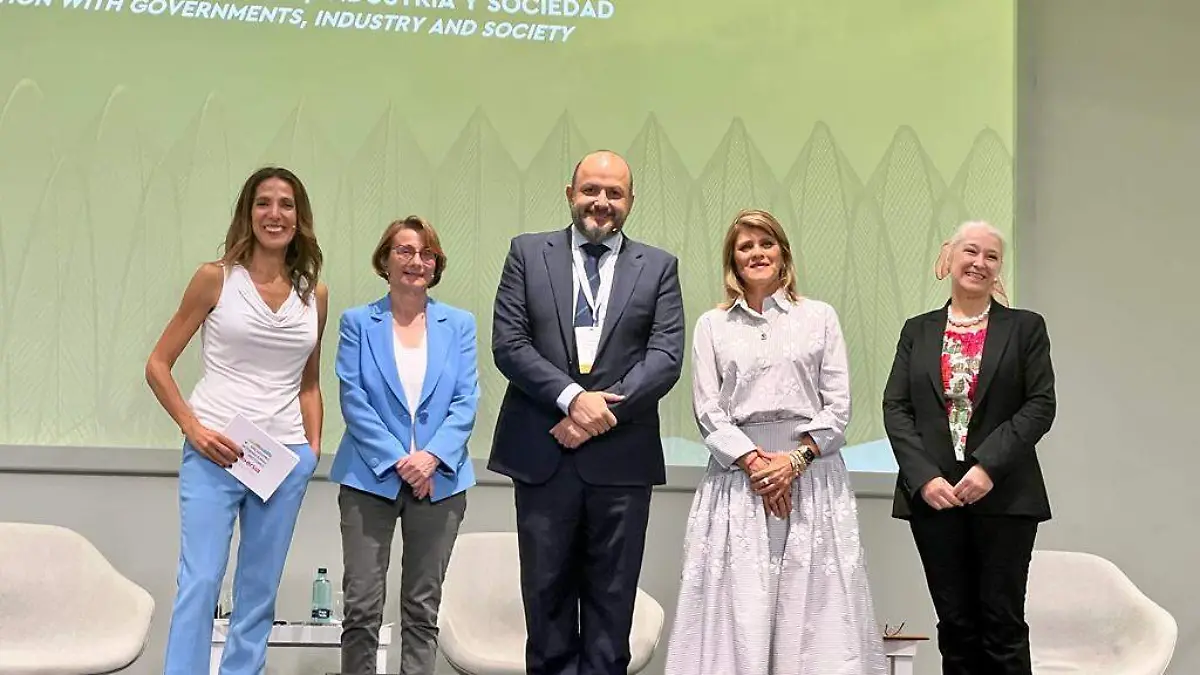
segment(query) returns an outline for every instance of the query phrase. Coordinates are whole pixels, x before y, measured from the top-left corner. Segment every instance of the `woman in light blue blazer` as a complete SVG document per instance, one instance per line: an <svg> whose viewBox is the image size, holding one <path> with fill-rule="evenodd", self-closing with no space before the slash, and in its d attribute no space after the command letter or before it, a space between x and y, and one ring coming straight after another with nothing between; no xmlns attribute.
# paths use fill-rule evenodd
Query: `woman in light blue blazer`
<svg viewBox="0 0 1200 675"><path fill-rule="evenodd" d="M437 645L437 619L443 578L466 507L466 490L476 482L467 446L475 420L479 393L474 316L428 297L428 290L439 282L447 261L434 228L421 217L411 216L388 225L371 259L376 273L388 282L390 293L375 302L348 310L341 318L336 370L340 383L340 402L346 428L329 476L341 485L338 499L344 563L344 608L341 674L368 675L376 672L376 656L385 600L385 586L394 531L399 520L402 543L401 608L401 672L410 675L433 675Z"/></svg>

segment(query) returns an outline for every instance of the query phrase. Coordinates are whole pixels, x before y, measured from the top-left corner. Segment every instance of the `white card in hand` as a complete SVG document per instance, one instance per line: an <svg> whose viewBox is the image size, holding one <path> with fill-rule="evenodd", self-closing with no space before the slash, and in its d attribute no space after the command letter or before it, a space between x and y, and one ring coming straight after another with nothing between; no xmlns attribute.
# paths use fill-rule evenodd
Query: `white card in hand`
<svg viewBox="0 0 1200 675"><path fill-rule="evenodd" d="M291 450L263 431L258 426L239 414L233 418L223 432L243 453L242 458L225 470L230 473L248 488L266 502L298 463L299 457Z"/></svg>
<svg viewBox="0 0 1200 675"><path fill-rule="evenodd" d="M593 368L598 349L601 331L600 327L576 327L574 331L577 350L579 358L579 373L584 374L589 374Z"/></svg>

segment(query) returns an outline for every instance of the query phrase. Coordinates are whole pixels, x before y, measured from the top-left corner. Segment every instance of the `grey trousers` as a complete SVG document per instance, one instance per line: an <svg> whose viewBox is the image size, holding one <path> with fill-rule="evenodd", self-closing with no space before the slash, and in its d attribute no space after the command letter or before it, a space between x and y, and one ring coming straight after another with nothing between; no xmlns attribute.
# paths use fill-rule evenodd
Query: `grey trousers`
<svg viewBox="0 0 1200 675"><path fill-rule="evenodd" d="M465 491L433 504L428 498L416 501L409 486L404 485L397 499L392 500L343 486L338 495L344 566L343 582L344 604L341 643L341 674L346 675L373 675L376 671L376 656L385 603L386 583L394 532L399 519L402 541L400 615L400 674L405 675L433 675L437 650L437 620L442 584L458 531L466 510Z"/></svg>

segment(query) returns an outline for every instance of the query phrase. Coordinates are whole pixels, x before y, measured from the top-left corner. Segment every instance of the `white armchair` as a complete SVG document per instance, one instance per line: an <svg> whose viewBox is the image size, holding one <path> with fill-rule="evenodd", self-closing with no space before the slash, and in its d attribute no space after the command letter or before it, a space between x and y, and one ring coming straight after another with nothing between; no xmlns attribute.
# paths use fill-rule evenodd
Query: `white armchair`
<svg viewBox="0 0 1200 675"><path fill-rule="evenodd" d="M524 655L526 636L523 605L520 592L518 547L516 533L466 533L457 539L444 584L439 620L439 644L441 651L455 671L464 675L522 675L526 672ZM660 640L665 612L654 599L639 588L637 592L630 642L631 656L628 673L638 673L647 666Z"/></svg>
<svg viewBox="0 0 1200 675"><path fill-rule="evenodd" d="M0 522L0 637L0 673L7 675L95 675L117 672L132 664L142 654L147 638L155 604L150 594L120 574L90 542L71 530L56 526Z"/></svg>
<svg viewBox="0 0 1200 675"><path fill-rule="evenodd" d="M1026 612L1029 627L1034 672L1038 675L1162 675L1171 661L1177 637L1177 624L1169 613L1146 596L1112 563L1093 554L1038 550L1033 553L1028 586Z"/></svg>

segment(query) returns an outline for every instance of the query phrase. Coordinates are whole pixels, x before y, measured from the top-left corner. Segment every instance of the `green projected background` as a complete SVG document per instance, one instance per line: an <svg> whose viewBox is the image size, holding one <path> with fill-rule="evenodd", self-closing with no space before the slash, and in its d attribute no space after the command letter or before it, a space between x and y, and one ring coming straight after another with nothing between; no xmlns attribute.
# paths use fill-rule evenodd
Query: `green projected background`
<svg viewBox="0 0 1200 675"><path fill-rule="evenodd" d="M437 297L476 313L484 394L471 453L485 457L504 384L489 356L491 303L509 238L520 232L564 227L569 220L562 190L576 159L599 146L624 152L633 164L638 198L626 232L680 256L689 330L700 314L720 300L719 240L733 214L742 207L769 207L785 222L801 261L801 290L838 308L850 346L855 407L847 459L881 446L880 394L903 318L941 303L946 289L930 273L939 242L964 218L984 218L1012 232L1013 5L1010 0L845 0L836 4L817 0L611 0L261 0L264 5L188 0L0 0L0 382L0 444L178 448L179 434L144 384L143 363L197 264L217 257L235 194L245 176L262 163L283 163L298 172L312 194L331 294L331 314L323 362L328 448L334 448L342 430L333 365L339 312L379 297L386 288L371 272L368 255L385 223L413 212L428 216L443 234L450 263ZM705 461L690 407L690 373L687 369L664 408L671 462L694 465ZM198 377L198 336L175 371L186 394Z"/></svg>

